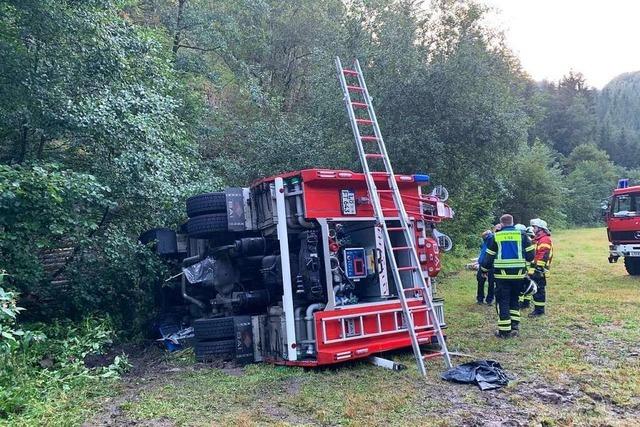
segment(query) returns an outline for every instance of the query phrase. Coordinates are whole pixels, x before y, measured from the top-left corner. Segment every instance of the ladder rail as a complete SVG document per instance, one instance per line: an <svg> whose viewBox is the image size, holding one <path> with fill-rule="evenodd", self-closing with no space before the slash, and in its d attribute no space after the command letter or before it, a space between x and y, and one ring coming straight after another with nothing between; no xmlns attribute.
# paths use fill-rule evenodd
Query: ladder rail
<svg viewBox="0 0 640 427"><path fill-rule="evenodd" d="M383 229L383 238L385 246L405 321L409 333L414 354L421 375L426 375L425 358L422 354L413 318L405 293L401 272L410 269L415 270L411 276L413 284L417 283L423 290L422 298L428 309L429 316L447 366L451 368L451 362L440 324L435 313L432 298L420 266L419 258L415 247L414 234L410 220L402 199L388 155L375 113L370 95L358 60L354 61L354 73L350 71L349 75L357 75L359 90L356 92L362 94L369 118L367 125L372 126L379 154L372 156L364 151L363 138L360 132L359 123L365 121L356 116L353 106L351 96L354 86L348 85L340 59L336 57L336 66L357 149L369 191L372 205L378 225ZM388 227L387 220L384 215L379 194L367 158L380 158L383 163L388 182L389 190L382 190L391 194L399 216L393 220L400 222L401 227ZM411 266L399 268L389 232L390 228L401 231L407 246L411 246L410 254ZM374 140L370 136L368 140Z"/></svg>
<svg viewBox="0 0 640 427"><path fill-rule="evenodd" d="M424 288L423 297L425 301L430 309L430 313L447 367L452 368L451 361L442 330L435 316L431 293L427 289L427 283L419 268L420 264L419 258L415 247L414 236L409 231L409 218L402 199L388 154L373 106L359 62L356 58L354 62L357 74L359 85L363 87L363 94L366 99L374 133L377 138L379 152L383 155L382 159L388 176L389 187L392 191L394 202L400 214L401 222L404 228L405 240L408 244L413 245L413 250L409 251L414 265L418 267L419 284Z"/></svg>
<svg viewBox="0 0 640 427"><path fill-rule="evenodd" d="M375 183L369 167L363 145L362 145L360 132L351 103L351 98L344 74L342 65L339 58L336 56L336 65L345 101L357 148L368 187L372 203L377 221L382 225L383 231L383 238L388 256L388 261L391 265L391 269L397 289L411 341L413 351L420 372L422 376L426 376L426 370L413 322L412 316L410 315L407 302L406 297L402 291L403 286L400 274L394 254L390 249L392 246L389 234L382 210L379 197ZM370 98L365 86L360 86L364 88L362 92L370 117L374 123L374 133L377 126L375 116L371 116L372 108ZM362 78L362 74L356 61L358 76L359 83ZM377 143L380 144L380 138Z"/></svg>

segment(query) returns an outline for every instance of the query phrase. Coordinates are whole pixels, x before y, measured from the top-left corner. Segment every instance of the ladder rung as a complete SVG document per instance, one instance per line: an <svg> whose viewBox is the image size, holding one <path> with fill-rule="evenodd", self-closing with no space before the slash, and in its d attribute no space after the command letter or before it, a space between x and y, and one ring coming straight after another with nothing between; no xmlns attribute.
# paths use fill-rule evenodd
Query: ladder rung
<svg viewBox="0 0 640 427"><path fill-rule="evenodd" d="M393 190L377 190L378 193L393 193Z"/></svg>
<svg viewBox="0 0 640 427"><path fill-rule="evenodd" d="M366 109L368 108L368 104L361 102L356 102L352 101L351 103L353 107L357 108L361 108Z"/></svg>
<svg viewBox="0 0 640 427"><path fill-rule="evenodd" d="M403 246L401 247L393 247L392 250L394 251L409 250L413 248L412 246Z"/></svg>
<svg viewBox="0 0 640 427"><path fill-rule="evenodd" d="M402 227L387 227L387 231L394 231L392 232L398 231L402 231L406 230Z"/></svg>
<svg viewBox="0 0 640 427"><path fill-rule="evenodd" d="M347 69L343 69L342 72L347 75L358 75L359 73L355 70Z"/></svg>
<svg viewBox="0 0 640 427"><path fill-rule="evenodd" d="M364 135L366 136L362 136L359 138L363 141L376 141L379 139L375 136L371 135Z"/></svg>
<svg viewBox="0 0 640 427"><path fill-rule="evenodd" d="M356 121L357 123L365 125L369 125L373 124L373 121L369 119L367 119L357 118Z"/></svg>
<svg viewBox="0 0 640 427"><path fill-rule="evenodd" d="M419 307L409 307L409 311L413 313L416 313L427 312L431 310L429 307L421 306L417 306Z"/></svg>
<svg viewBox="0 0 640 427"><path fill-rule="evenodd" d="M423 359L429 359L441 356L445 355L444 354L444 352L440 351L438 352L434 352L428 353L423 355Z"/></svg>
<svg viewBox="0 0 640 427"><path fill-rule="evenodd" d="M366 156L364 157L369 158L384 158L384 156L383 154L375 153L368 153L364 155Z"/></svg>
<svg viewBox="0 0 640 427"><path fill-rule="evenodd" d="M364 88L359 86L347 86L347 89L352 92L364 92Z"/></svg>
<svg viewBox="0 0 640 427"><path fill-rule="evenodd" d="M414 287L410 288L403 288L403 292L408 292L412 291L415 292L419 291L423 291L423 288L417 287Z"/></svg>
<svg viewBox="0 0 640 427"><path fill-rule="evenodd" d="M403 267L398 267L397 269L398 271L402 271L417 270L417 268L413 266L407 266Z"/></svg>

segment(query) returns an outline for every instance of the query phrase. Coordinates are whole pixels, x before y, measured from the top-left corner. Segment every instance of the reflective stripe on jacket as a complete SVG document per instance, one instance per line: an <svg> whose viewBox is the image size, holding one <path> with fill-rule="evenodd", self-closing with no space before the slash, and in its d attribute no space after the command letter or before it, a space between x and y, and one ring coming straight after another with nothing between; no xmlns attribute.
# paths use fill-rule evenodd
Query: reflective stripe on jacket
<svg viewBox="0 0 640 427"><path fill-rule="evenodd" d="M534 260L531 267L541 267L545 269L549 269L553 258L553 249L551 237L544 230L540 230L535 237L536 248Z"/></svg>
<svg viewBox="0 0 640 427"><path fill-rule="evenodd" d="M495 278L512 280L525 278L527 271L527 264L534 259L535 246L526 234L512 227L503 227L503 229L495 234L488 246L486 253L486 257L481 267L482 271L486 271L493 267Z"/></svg>

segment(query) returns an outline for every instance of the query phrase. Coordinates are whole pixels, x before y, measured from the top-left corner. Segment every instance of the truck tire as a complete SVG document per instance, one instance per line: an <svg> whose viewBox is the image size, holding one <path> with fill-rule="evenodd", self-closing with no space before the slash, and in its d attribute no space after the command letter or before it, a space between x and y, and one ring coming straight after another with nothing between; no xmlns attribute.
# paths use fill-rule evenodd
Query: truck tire
<svg viewBox="0 0 640 427"><path fill-rule="evenodd" d="M226 197L224 192L212 192L198 195L191 197L186 200L186 208L187 214L190 218L205 214L226 212Z"/></svg>
<svg viewBox="0 0 640 427"><path fill-rule="evenodd" d="M629 275L635 276L640 275L640 257L624 257L624 264L627 271Z"/></svg>
<svg viewBox="0 0 640 427"><path fill-rule="evenodd" d="M235 355L235 350L236 342L234 338L229 340L209 341L196 342L194 350L196 359L197 361L202 362L212 361L217 359L228 360L234 359Z"/></svg>
<svg viewBox="0 0 640 427"><path fill-rule="evenodd" d="M197 216L188 220L187 225L187 232L190 238L204 238L211 237L212 233L215 233L227 231L228 225L226 213L216 213L212 214L209 214Z"/></svg>
<svg viewBox="0 0 640 427"><path fill-rule="evenodd" d="M194 338L199 341L218 340L228 338L235 338L235 326L233 317L223 317L225 318L202 319L198 319L193 322L194 334Z"/></svg>

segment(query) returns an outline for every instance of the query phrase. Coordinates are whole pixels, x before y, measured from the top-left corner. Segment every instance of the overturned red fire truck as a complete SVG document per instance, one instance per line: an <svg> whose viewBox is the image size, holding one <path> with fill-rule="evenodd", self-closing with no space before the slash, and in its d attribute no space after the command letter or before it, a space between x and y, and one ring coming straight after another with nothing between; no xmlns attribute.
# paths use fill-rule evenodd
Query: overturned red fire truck
<svg viewBox="0 0 640 427"><path fill-rule="evenodd" d="M156 240L158 253L178 261L184 273L174 287L183 301L173 307L180 323L192 323L195 334L195 354L200 361L232 355L239 362L267 361L280 364L310 366L323 365L367 357L377 353L411 346L407 325L389 267L380 224L375 219L364 174L343 170L308 169L258 180L248 188L230 188L225 191L194 196L187 200L188 220L179 233L166 229L149 230L142 238L143 242ZM430 283L430 293L435 289L433 281L440 271L440 248L451 248L451 240L436 229L437 223L453 217L453 211L446 203L446 190L439 186L426 195L422 188L430 183L427 175L399 175L395 177L415 234L414 242L421 264L421 271L403 271L403 283L410 283L414 274L424 275ZM412 322L420 344L435 343L434 327L419 295L413 294L406 300L412 308ZM383 197L380 201L392 226L395 213L392 199ZM440 326L445 327L443 300L432 296ZM387 176L373 174L377 185L382 192L387 186Z"/></svg>

